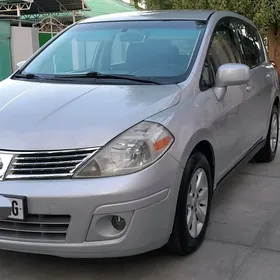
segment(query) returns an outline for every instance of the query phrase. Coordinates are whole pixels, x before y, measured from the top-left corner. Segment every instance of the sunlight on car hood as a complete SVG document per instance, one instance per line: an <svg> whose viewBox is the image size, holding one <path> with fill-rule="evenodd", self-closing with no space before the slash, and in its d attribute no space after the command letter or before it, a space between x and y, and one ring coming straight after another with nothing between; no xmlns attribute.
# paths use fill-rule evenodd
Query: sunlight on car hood
<svg viewBox="0 0 280 280"><path fill-rule="evenodd" d="M180 98L180 88L175 85L131 85L127 86L113 85L88 85L56 84L20 81L16 81L8 79L0 83L0 116L2 120L0 130L1 134L0 143L1 149L16 150L44 150L67 149L102 146L120 133L139 122L161 111L177 104Z"/></svg>

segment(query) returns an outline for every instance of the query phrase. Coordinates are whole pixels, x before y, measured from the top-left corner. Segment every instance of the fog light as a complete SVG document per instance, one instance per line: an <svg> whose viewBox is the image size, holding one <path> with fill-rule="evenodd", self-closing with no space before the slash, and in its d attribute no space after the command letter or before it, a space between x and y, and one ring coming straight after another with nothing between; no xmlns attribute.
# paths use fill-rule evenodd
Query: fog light
<svg viewBox="0 0 280 280"><path fill-rule="evenodd" d="M111 222L114 228L120 231L124 230L125 226L126 226L126 222L125 221L122 217L118 216L113 216L111 220Z"/></svg>

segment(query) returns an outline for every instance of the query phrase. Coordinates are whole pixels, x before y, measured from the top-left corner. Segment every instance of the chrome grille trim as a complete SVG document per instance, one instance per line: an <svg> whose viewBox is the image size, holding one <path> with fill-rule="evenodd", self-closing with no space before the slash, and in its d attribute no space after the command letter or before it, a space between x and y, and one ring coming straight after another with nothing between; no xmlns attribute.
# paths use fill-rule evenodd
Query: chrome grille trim
<svg viewBox="0 0 280 280"><path fill-rule="evenodd" d="M42 242L54 242L58 243L65 242L68 228L70 223L70 215L39 215L29 214L25 221L17 221L8 219L0 220L0 238L3 239L15 240L33 242L39 241Z"/></svg>
<svg viewBox="0 0 280 280"><path fill-rule="evenodd" d="M47 162L46 165L50 164L48 165L60 165L67 164L76 166L76 164L80 163L80 160L64 161L62 158L62 161L58 161L54 162L55 161ZM30 166L30 163L24 163L14 162L13 165L16 166ZM16 160L32 160L29 158L23 158L17 157ZM38 166L43 164L40 162L34 162L33 164L35 167L36 165ZM40 158L41 160L43 159L41 158ZM52 158L51 160L53 160Z"/></svg>
<svg viewBox="0 0 280 280"><path fill-rule="evenodd" d="M12 160L5 175L5 179L9 180L22 179L56 179L71 178L76 170L99 150L97 147L92 149L68 150L53 151L19 152L15 152Z"/></svg>

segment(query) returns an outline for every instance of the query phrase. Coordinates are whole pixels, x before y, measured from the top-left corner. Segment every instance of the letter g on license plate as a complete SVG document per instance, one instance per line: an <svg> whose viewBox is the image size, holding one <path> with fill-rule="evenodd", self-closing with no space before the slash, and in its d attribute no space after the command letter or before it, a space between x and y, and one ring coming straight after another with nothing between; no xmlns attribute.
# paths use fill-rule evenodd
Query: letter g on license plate
<svg viewBox="0 0 280 280"><path fill-rule="evenodd" d="M27 213L27 198L25 197L14 196L4 195L6 198L10 200L12 206L12 210L10 215L7 219L20 220L24 221Z"/></svg>

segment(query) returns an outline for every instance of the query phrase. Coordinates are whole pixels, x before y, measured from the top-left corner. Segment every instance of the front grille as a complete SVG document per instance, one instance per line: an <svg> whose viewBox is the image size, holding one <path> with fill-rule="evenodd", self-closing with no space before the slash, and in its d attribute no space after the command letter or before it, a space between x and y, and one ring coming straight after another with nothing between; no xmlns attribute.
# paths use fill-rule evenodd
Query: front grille
<svg viewBox="0 0 280 280"><path fill-rule="evenodd" d="M96 149L91 149L89 150L63 151L45 152L38 152L24 153L15 155L10 165L6 175L6 179L16 179L33 178L37 179L42 178L67 178L71 177L76 169L91 156L98 150Z"/></svg>
<svg viewBox="0 0 280 280"><path fill-rule="evenodd" d="M66 215L31 215L30 213L25 221L18 221L6 219L7 220L0 220L0 239L6 239L21 240L31 242L65 242L67 232L70 221L70 216Z"/></svg>

